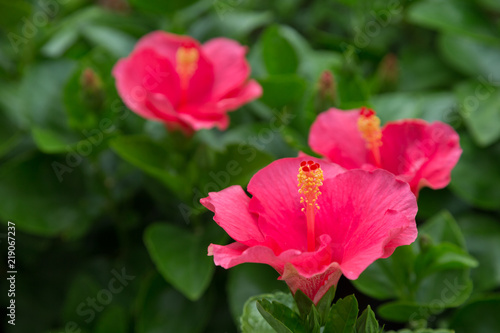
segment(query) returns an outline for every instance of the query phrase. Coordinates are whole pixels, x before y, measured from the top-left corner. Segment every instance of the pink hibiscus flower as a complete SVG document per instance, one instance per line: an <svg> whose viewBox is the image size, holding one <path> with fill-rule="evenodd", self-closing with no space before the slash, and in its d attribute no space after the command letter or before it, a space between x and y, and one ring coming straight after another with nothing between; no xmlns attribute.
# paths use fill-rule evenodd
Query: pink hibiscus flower
<svg viewBox="0 0 500 333"><path fill-rule="evenodd" d="M214 256L215 264L227 268L247 262L268 264L276 270L294 294L299 288L316 304L332 285L336 285L342 273L349 279L356 279L365 268L377 259L389 257L396 247L412 243L417 235L415 217L417 210L416 199L408 185L384 170L367 171L363 170L347 171L338 165L313 158L306 162L301 158L285 158L272 163L255 174L248 186L249 197L240 186L232 186L218 192L211 192L207 198L200 199L202 204L215 213L214 220L236 241L226 246L211 244L207 253Z"/></svg>
<svg viewBox="0 0 500 333"><path fill-rule="evenodd" d="M224 38L213 39L202 45L191 37L176 35L161 31L155 31L141 38L128 58L120 59L113 69L113 74L116 79L118 93L130 109L142 117L165 122L169 128L179 128L187 132L216 126L222 130L227 128L229 121L227 112L237 109L242 105L261 96L263 90L255 80L249 80L250 68L245 58L246 48L232 40Z"/></svg>
<svg viewBox="0 0 500 333"><path fill-rule="evenodd" d="M313 151L324 156L329 160L348 169L361 168L367 170L378 168L386 169L402 180L408 183L416 197L421 188L425 186L435 189L445 188L449 183L451 171L456 164L462 152L459 142L459 137L452 127L444 123L438 121L430 123L420 119L410 119L388 122L381 130L380 121L374 111L366 108L356 110L344 111L332 108L320 114L312 125L309 137L309 144Z"/></svg>

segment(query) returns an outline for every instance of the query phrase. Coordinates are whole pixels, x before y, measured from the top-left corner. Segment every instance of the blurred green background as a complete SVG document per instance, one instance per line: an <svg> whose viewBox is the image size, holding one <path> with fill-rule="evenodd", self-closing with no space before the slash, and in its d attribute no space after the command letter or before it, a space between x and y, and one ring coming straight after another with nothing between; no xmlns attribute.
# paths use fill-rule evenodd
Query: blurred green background
<svg viewBox="0 0 500 333"><path fill-rule="evenodd" d="M342 277L337 295L356 293L362 310L369 303L388 329L423 326L452 328L459 332L500 332L500 279L500 2L493 0L388 0L289 1L241 0L96 0L0 0L0 212L2 253L7 253L7 220L16 223L16 326L3 322L6 332L237 332L244 302L253 295L287 289L270 267L246 264L227 271L213 265L213 258L205 256L208 244L229 242L227 235L212 221L212 213L200 206L199 198L233 184L245 185L255 172L277 158L297 155L298 151L311 152L307 145L308 130L316 115L330 107L348 109L365 105L376 109L383 123L400 118L419 118L449 122L460 134L463 151L448 188L436 191L424 189L419 196L419 240L413 245L399 249L392 258L376 262L354 284ZM222 35L248 46L252 75L264 87L263 97L230 114L231 124L227 131L203 130L186 140L181 133L167 131L162 124L144 120L125 107L116 92L111 70L118 59L127 56L140 36L157 29L192 36L203 42ZM7 312L6 261L0 263L3 317ZM238 172L228 174L236 165Z"/></svg>

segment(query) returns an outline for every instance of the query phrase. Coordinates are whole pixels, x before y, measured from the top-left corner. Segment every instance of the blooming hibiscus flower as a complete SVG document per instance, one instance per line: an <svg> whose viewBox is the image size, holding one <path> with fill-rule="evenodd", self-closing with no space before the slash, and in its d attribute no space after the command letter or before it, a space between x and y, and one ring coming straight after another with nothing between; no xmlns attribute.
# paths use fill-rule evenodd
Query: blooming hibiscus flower
<svg viewBox="0 0 500 333"><path fill-rule="evenodd" d="M142 117L165 122L169 128L180 128L188 132L205 128L217 127L225 130L230 122L227 113L260 96L263 92L260 86L255 80L249 80L250 68L245 58L246 48L232 40L224 38L213 39L202 45L191 37L175 35L161 31L155 31L141 38L128 58L120 59L113 69L113 74L116 79L117 90L127 106Z"/></svg>
<svg viewBox="0 0 500 333"><path fill-rule="evenodd" d="M299 158L285 158L272 163L255 174L248 186L249 197L240 186L232 186L218 192L211 192L207 198L200 199L202 204L215 213L214 220L236 241L226 246L211 244L207 253L214 256L215 264L227 268L246 262L270 264L276 270L294 293L300 288L316 304L332 285L336 285L342 273L349 279L356 279L365 268L377 259L389 257L397 246L411 244L417 236L415 217L417 210L416 199L407 184L385 170L366 171L362 170L346 170L335 164L312 158L309 162Z"/></svg>
<svg viewBox="0 0 500 333"><path fill-rule="evenodd" d="M309 139L309 144L313 151L324 156L329 160L348 169L360 168L370 170L377 168L385 169L396 175L400 179L408 183L416 197L421 188L425 186L435 189L444 188L450 181L451 171L456 164L462 152L459 142L459 137L452 127L444 123L438 121L430 123L420 119L410 119L388 122L381 130L380 121L374 111L366 108L356 110L344 111L332 108L318 116L311 128Z"/></svg>

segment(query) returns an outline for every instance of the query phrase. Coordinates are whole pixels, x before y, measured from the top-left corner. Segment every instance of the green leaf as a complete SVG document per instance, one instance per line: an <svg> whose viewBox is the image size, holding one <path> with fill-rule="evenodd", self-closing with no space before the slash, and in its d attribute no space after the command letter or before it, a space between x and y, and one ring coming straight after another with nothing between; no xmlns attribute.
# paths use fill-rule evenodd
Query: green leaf
<svg viewBox="0 0 500 333"><path fill-rule="evenodd" d="M316 307L311 307L312 311L310 313L307 318L307 332L314 333L320 333L322 325L321 324L321 320L320 315Z"/></svg>
<svg viewBox="0 0 500 333"><path fill-rule="evenodd" d="M213 7L217 16L214 15L203 18L196 18L196 21L191 24L189 28L189 35L195 36L201 40L216 36L222 36L238 40L244 39L255 30L268 24L273 22L273 13L269 11L234 10L230 2L226 2L221 0L218 0L213 3ZM251 52L256 50L258 44L254 44L250 50ZM251 66L254 74L254 66Z"/></svg>
<svg viewBox="0 0 500 333"><path fill-rule="evenodd" d="M496 87L491 84L495 83L485 77L480 77L480 81L472 81L461 84L457 87L456 91L460 106L460 113L469 131L477 144L482 147L488 146L496 141L500 138L500 113L497 106L500 105L500 87Z"/></svg>
<svg viewBox="0 0 500 333"><path fill-rule="evenodd" d="M150 13L165 15L171 15L184 8L195 3L197 0L172 0L168 1L156 0L130 0L131 5L145 12Z"/></svg>
<svg viewBox="0 0 500 333"><path fill-rule="evenodd" d="M461 308L455 313L449 327L454 329L456 333L483 332L500 332L500 322L498 319L498 315L500 312L500 295L496 294L492 294L489 296L475 300Z"/></svg>
<svg viewBox="0 0 500 333"><path fill-rule="evenodd" d="M415 271L418 277L426 276L439 271L454 269L464 269L476 267L478 266L478 261L466 253L466 251L453 244L445 243L432 246L429 250L425 251L417 257L415 264Z"/></svg>
<svg viewBox="0 0 500 333"><path fill-rule="evenodd" d="M331 307L332 302L334 298L336 290L336 286L332 286L323 296L319 301L316 307L320 316L321 322L322 325L326 323L326 320Z"/></svg>
<svg viewBox="0 0 500 333"><path fill-rule="evenodd" d="M456 81L456 75L434 51L426 51L418 46L412 46L404 50L398 55L399 73L399 77L398 84L399 90L406 91L427 91L431 89L438 88L452 84ZM406 109L407 105L400 105Z"/></svg>
<svg viewBox="0 0 500 333"><path fill-rule="evenodd" d="M299 310L299 312L302 317L302 318L306 318L309 313L311 312L311 308L314 307L314 304L310 298L306 295L299 289L295 292L294 298L296 303Z"/></svg>
<svg viewBox="0 0 500 333"><path fill-rule="evenodd" d="M18 229L33 234L46 236L67 235L78 235L89 227L95 214L99 212L102 207L102 199L96 193L93 198L87 197L87 186L81 170L83 166L67 156L65 160L40 154L34 154L10 161L2 165L0 169L0 196L11 199L0 201L0 217L5 221L13 221ZM72 163L67 165L69 159Z"/></svg>
<svg viewBox="0 0 500 333"><path fill-rule="evenodd" d="M462 0L425 0L414 4L408 9L408 17L411 22L427 27L439 30L445 32L452 32L488 41L496 41L496 34L488 23L487 18L474 6L473 2Z"/></svg>
<svg viewBox="0 0 500 333"><path fill-rule="evenodd" d="M408 329L404 329L396 331L387 331L387 333L456 333L452 330L442 329L429 329L425 328L423 329L412 330Z"/></svg>
<svg viewBox="0 0 500 333"><path fill-rule="evenodd" d="M397 248L389 258L377 260L372 264L360 275L358 279L352 282L356 288L365 294L377 299L382 300L405 297L410 294L410 288L411 286L410 277L413 272L414 255L411 246L402 246Z"/></svg>
<svg viewBox="0 0 500 333"><path fill-rule="evenodd" d="M37 125L41 127L46 127L57 126L61 128L65 128L65 115L60 103L64 84L67 79L74 69L74 63L70 61L62 59L58 61L48 61L40 62L27 68L21 81L5 90L0 89L0 97L10 118L15 119L24 125Z"/></svg>
<svg viewBox="0 0 500 333"><path fill-rule="evenodd" d="M111 332L118 333L128 333L128 323L126 310L120 306L111 306L105 308L96 325L94 332L97 333L107 333Z"/></svg>
<svg viewBox="0 0 500 333"><path fill-rule="evenodd" d="M102 288L96 280L95 278L85 273L77 274L72 280L66 293L66 297L62 312L62 317L64 321L82 322L82 319L87 320L95 318L96 312L91 309L85 300L89 297L95 297ZM74 310L80 309L79 314ZM83 319L80 313L83 313Z"/></svg>
<svg viewBox="0 0 500 333"><path fill-rule="evenodd" d="M35 125L31 128L32 130L32 136L34 141L38 147L42 152L50 154L68 152L70 151L70 148L75 148L79 142L79 138L72 133L64 130L57 130L46 128L42 128ZM89 143L81 144L87 147L92 147L87 151L90 151L89 155L91 154L94 148L90 141L86 140L81 140L81 142L86 141Z"/></svg>
<svg viewBox="0 0 500 333"><path fill-rule="evenodd" d="M327 319L325 325L325 332L340 333L349 333L354 332L356 326L356 322L358 314L358 304L356 299L354 295L350 295L343 299L339 299L331 308Z"/></svg>
<svg viewBox="0 0 500 333"><path fill-rule="evenodd" d="M283 34L280 26L275 25L266 29L262 36L262 56L267 70L270 75L291 74L295 74L299 65L299 60L295 50L291 43L287 40L286 35Z"/></svg>
<svg viewBox="0 0 500 333"><path fill-rule="evenodd" d="M377 308L377 312L379 316L387 320L404 323L410 321L410 322L417 321L421 319L427 320L428 316L439 313L444 309L438 305L433 305L419 304L414 302L406 301L392 301L394 302L389 302L382 305Z"/></svg>
<svg viewBox="0 0 500 333"><path fill-rule="evenodd" d="M373 97L370 102L373 108L377 113L383 123L400 119L419 118L429 121L445 121L448 119L450 110L455 106L456 102L455 95L449 92L429 93L418 93L396 92L392 93L381 94Z"/></svg>
<svg viewBox="0 0 500 333"><path fill-rule="evenodd" d="M114 138L110 142L110 147L119 155L128 162L160 180L168 187L181 195L187 192L185 181L180 177L175 152L169 151L162 146L154 142L146 136L122 136Z"/></svg>
<svg viewBox="0 0 500 333"><path fill-rule="evenodd" d="M144 242L153 261L164 278L187 297L191 300L198 300L202 295L210 283L214 270L213 258L207 255L207 251L208 245L212 242L216 243L222 240L220 228L215 223L211 223L208 228L204 233L193 234L187 230L165 223L159 223L148 226L144 234Z"/></svg>
<svg viewBox="0 0 500 333"><path fill-rule="evenodd" d="M181 333L202 333L209 320L213 310L215 297L212 293L208 293L198 301L194 302L189 301L178 292L167 285L159 275L155 275L142 281L141 292L137 305L137 316L135 332L142 333L172 332Z"/></svg>
<svg viewBox="0 0 500 333"><path fill-rule="evenodd" d="M262 299L257 301L256 305L258 310L263 317L269 324L277 333L303 333L308 332L298 314L285 305L276 301L270 301L266 299Z"/></svg>
<svg viewBox="0 0 500 333"><path fill-rule="evenodd" d="M302 96L306 88L306 84L305 80L298 76L293 74L289 75L272 76L265 79L260 79L259 82L262 86L263 90L263 95L260 99L271 108L280 109L287 105L298 102Z"/></svg>
<svg viewBox="0 0 500 333"><path fill-rule="evenodd" d="M257 308L257 301L264 299L271 301L276 301L287 306L289 308L294 311L298 311L293 296L289 293L277 292L273 294L267 294L251 297L245 304L243 314L240 319L241 325L241 329L243 333L275 333L275 331L261 315Z"/></svg>
<svg viewBox="0 0 500 333"><path fill-rule="evenodd" d="M375 313L372 311L370 306L368 304L368 306L362 313L356 322L356 333L378 333L380 332L380 328L377 320L376 321Z"/></svg>
<svg viewBox="0 0 500 333"><path fill-rule="evenodd" d="M447 211L442 211L431 218L432 219L427 220L425 224L420 227L419 233L428 235L434 243L438 244L444 242L446 242L457 246L465 250L465 240L460 228L455 220L451 214Z"/></svg>
<svg viewBox="0 0 500 333"><path fill-rule="evenodd" d="M498 221L486 215L480 214L469 213L458 218L458 222L464 233L468 251L473 256L478 260L479 266L471 271L471 276L474 283L474 291L480 292L481 291L492 290L500 286L500 259L500 225Z"/></svg>
<svg viewBox="0 0 500 333"><path fill-rule="evenodd" d="M97 46L103 47L116 57L125 57L131 52L136 42L135 38L123 32L116 29L104 26L94 25L87 25L81 30L81 34Z"/></svg>
<svg viewBox="0 0 500 333"><path fill-rule="evenodd" d="M452 270L440 271L427 276L420 281L418 288L415 293L415 301L420 304L438 308L441 310L451 307L456 307L464 303L470 296L473 287L469 269L456 269Z"/></svg>
<svg viewBox="0 0 500 333"><path fill-rule="evenodd" d="M476 146L468 135L461 135L461 146L463 150L462 156L453 170L452 175L451 188L455 193L466 201L480 208L494 210L500 209L500 187L497 185L500 184L500 174L498 171L498 164L496 161L500 160L500 144L496 144L487 148L482 149Z"/></svg>
<svg viewBox="0 0 500 333"><path fill-rule="evenodd" d="M500 77L500 69L496 65L500 60L500 43L492 44L485 43L466 36L454 34L442 34L438 40L438 46L442 54L449 64L453 66L462 73L477 78L478 76L482 79L491 81Z"/></svg>
<svg viewBox="0 0 500 333"><path fill-rule="evenodd" d="M284 292L288 290L286 284L282 281L276 280L279 276L275 270L269 266L261 264L248 263L248 264L237 265L228 271L228 280L227 285L228 299L231 312L237 322L239 322L245 303L250 297L279 290Z"/></svg>

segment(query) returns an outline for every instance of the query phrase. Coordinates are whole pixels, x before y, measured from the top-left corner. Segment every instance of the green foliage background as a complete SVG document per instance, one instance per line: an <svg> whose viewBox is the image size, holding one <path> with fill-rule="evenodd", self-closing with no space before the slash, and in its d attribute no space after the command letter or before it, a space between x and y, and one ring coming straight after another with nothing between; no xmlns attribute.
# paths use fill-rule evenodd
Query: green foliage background
<svg viewBox="0 0 500 333"><path fill-rule="evenodd" d="M365 0L311 1L223 0L191 1L171 0L76 0L16 1L0 0L0 218L2 226L1 250L7 249L7 220L16 223L16 327L5 324L6 332L233 332L239 330L244 302L252 296L287 289L270 267L246 264L227 271L214 267L212 258L205 256L208 244L230 241L198 201L208 193L235 184L246 185L252 174L275 159L310 151L306 144L309 128L316 115L332 106L347 109L365 105L375 108L383 122L410 117L444 121L454 126L461 136L463 155L453 173L450 187L436 191L424 189L419 196L419 239L414 245L398 249L391 258L376 262L353 285L342 277L337 294L343 297L355 291L362 311L369 303L389 329L434 327L454 329L458 332L500 332L500 66L500 2L493 0ZM252 75L264 88L264 96L233 113L228 131L202 130L188 140L178 133L168 133L163 125L142 119L125 108L117 94L110 71L118 59L127 55L140 36L157 29L193 36L203 42L216 36L230 37L248 46ZM318 80L325 69L333 73L335 87L321 90ZM251 329L253 309L242 324L246 332L265 332L265 328ZM7 307L7 283L2 279L2 308ZM114 278L124 270L130 279L120 284ZM7 268L2 259L2 278Z"/></svg>

